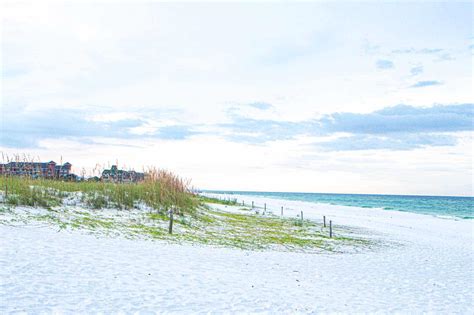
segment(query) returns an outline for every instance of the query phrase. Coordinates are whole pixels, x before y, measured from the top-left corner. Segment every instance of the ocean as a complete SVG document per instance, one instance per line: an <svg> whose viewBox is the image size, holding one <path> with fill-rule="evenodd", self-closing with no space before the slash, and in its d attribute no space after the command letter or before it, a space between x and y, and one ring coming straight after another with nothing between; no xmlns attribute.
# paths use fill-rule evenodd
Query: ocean
<svg viewBox="0 0 474 315"><path fill-rule="evenodd" d="M441 217L450 217L462 219L474 219L474 197L431 196L399 195L354 194L312 193L276 192L233 191L214 191L206 190L205 192L210 193L232 195L243 195L310 202L316 203L366 208L376 208L386 210L392 210L415 213L433 215Z"/></svg>

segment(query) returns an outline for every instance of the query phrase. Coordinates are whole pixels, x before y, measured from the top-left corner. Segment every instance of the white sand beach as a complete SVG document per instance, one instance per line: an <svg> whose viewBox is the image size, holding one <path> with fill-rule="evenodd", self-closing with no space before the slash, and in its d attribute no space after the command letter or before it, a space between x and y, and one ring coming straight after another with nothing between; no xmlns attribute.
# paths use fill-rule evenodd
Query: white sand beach
<svg viewBox="0 0 474 315"><path fill-rule="evenodd" d="M313 254L270 251L249 251L208 246L176 245L157 241L99 237L78 231L59 231L55 228L28 225L0 226L0 313L59 314L121 313L132 314L172 313L177 314L200 313L361 313L449 313L466 314L474 312L473 243L473 222L469 220L453 220L393 211L353 208L259 198L253 198L257 205L267 204L268 208L279 214L280 205L285 205L285 215L291 216L303 210L305 218L320 220L324 214L337 225L345 225L360 228L361 233L372 235L384 244L380 247L355 254L343 253Z"/></svg>

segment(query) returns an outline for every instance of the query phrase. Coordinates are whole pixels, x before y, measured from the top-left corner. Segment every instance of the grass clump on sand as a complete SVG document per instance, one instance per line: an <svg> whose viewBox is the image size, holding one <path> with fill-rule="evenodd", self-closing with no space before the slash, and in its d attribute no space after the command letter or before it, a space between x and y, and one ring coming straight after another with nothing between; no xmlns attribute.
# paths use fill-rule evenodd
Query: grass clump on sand
<svg viewBox="0 0 474 315"><path fill-rule="evenodd" d="M202 203L218 204L225 205L229 205L234 206L238 205L237 199L221 199L205 196L201 195L200 194L199 199Z"/></svg>
<svg viewBox="0 0 474 315"><path fill-rule="evenodd" d="M87 181L73 182L12 176L0 176L0 190L3 196L3 203L15 206L27 206L49 208L63 205L75 198L80 200L72 200L72 202L80 202L86 206L95 209L113 208L124 209L138 208L143 205L157 212L164 212L172 208L178 214L194 211L199 203L191 192L188 183L172 173L167 171L153 169L148 172L145 180L139 183L121 184L106 182L91 182Z"/></svg>

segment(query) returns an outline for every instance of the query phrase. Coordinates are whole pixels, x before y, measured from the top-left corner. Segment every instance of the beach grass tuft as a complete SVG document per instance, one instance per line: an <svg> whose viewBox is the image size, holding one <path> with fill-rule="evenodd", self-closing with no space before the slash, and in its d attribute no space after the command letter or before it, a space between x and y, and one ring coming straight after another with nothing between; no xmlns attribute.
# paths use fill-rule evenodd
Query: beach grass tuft
<svg viewBox="0 0 474 315"><path fill-rule="evenodd" d="M181 214L193 212L199 203L186 182L176 175L168 171L163 170L151 169L148 173L147 179L141 182L124 184L118 183L85 181L77 182L62 181L50 179L9 176L0 176L0 190L3 195L4 203L15 206L25 206L49 208L62 205L74 198L79 199L85 206L95 209L113 208L124 209L130 209L145 206L156 212L165 212L172 208L176 213Z"/></svg>

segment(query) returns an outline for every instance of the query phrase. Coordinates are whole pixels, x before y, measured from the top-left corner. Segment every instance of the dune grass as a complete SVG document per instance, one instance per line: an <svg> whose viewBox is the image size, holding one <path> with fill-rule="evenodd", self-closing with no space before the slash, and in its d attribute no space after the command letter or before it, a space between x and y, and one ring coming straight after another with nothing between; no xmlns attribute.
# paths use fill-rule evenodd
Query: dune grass
<svg viewBox="0 0 474 315"><path fill-rule="evenodd" d="M235 206L240 204L237 201L237 199L220 199L202 195L200 195L199 198L201 202L206 203L214 204L229 205Z"/></svg>
<svg viewBox="0 0 474 315"><path fill-rule="evenodd" d="M173 208L176 213L193 212L200 202L194 196L185 181L170 172L159 170L149 172L146 180L138 183L120 184L105 182L94 182L90 181L72 182L44 179L35 179L26 177L8 176L0 176L0 189L4 203L16 206L27 206L48 208L63 205L71 198L79 198L82 204L90 208L99 209L107 208L130 209L144 205L155 211L166 211Z"/></svg>

